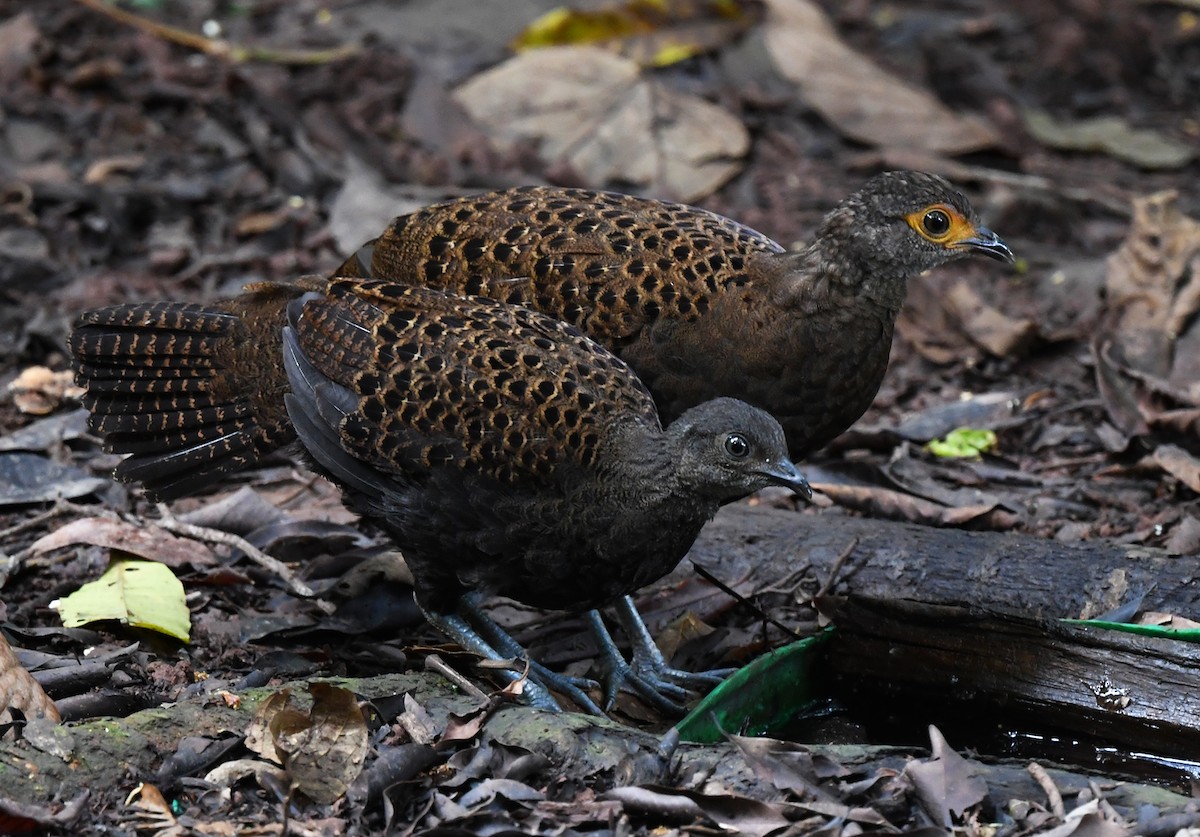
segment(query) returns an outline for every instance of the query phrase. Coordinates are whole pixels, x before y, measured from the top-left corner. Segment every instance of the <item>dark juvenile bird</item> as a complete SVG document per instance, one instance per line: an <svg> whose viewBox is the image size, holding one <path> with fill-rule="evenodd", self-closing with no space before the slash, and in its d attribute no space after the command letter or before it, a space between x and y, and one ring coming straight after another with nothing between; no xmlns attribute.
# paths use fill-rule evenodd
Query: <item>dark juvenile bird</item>
<svg viewBox="0 0 1200 837"><path fill-rule="evenodd" d="M860 417L874 399L887 366L895 320L905 296L908 276L973 253L1012 262L1010 248L979 221L966 198L941 177L919 172L890 172L874 177L825 216L806 247L790 252L760 233L711 212L688 206L609 193L533 186L459 198L397 218L386 231L345 262L334 274L413 282L531 307L574 325L626 361L649 388L665 421L690 407L719 395L739 398L774 414L784 426L792 456L798 459L829 442Z"/></svg>
<svg viewBox="0 0 1200 837"><path fill-rule="evenodd" d="M432 622L466 647L498 659L522 650L477 608L480 596L498 593L537 607L587 611L620 598L671 571L719 506L774 483L808 494L808 485L788 458L783 430L770 415L734 399L718 398L685 411L664 431L650 395L625 363L568 324L523 307L421 287L353 279L252 286L244 296L214 305L172 304L121 305L84 313L70 341L94 429L103 435L108 449L131 454L117 469L122 477L142 481L153 496L172 497L238 466L274 443L284 415L312 460L343 488L349 505L396 537L415 578L418 603ZM609 697L622 677L653 700L675 673L651 659L631 673L596 615L591 616L614 674ZM590 705L576 683L535 668L541 678ZM531 700L552 706L550 695L535 686Z"/></svg>

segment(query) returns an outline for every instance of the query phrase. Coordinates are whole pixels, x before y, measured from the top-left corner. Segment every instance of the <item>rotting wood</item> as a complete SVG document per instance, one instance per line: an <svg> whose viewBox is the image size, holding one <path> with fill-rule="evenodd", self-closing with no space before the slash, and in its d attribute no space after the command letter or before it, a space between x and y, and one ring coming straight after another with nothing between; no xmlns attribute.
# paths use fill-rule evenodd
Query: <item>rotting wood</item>
<svg viewBox="0 0 1200 837"><path fill-rule="evenodd" d="M722 510L701 534L688 557L727 582L751 574L767 583L803 569L814 592L829 578L834 564L850 543L858 542L840 569L831 593L882 599L907 599L931 604L976 605L995 611L1041 618L1093 618L1144 595L1141 608L1200 618L1200 556L1173 556L1163 550L1099 541L1065 543L1012 533L974 532L852 517L831 512L805 513L735 504ZM681 576L693 572L687 559L676 572Z"/></svg>

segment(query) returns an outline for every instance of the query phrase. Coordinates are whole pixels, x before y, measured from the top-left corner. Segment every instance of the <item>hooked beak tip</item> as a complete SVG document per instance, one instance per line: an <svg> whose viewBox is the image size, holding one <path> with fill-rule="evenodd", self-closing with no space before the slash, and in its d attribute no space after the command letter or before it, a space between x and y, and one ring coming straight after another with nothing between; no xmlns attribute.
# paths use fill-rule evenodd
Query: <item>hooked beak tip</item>
<svg viewBox="0 0 1200 837"><path fill-rule="evenodd" d="M771 470L762 472L773 484L785 487L804 497L806 501L811 501L813 495L811 487L804 475L789 461L785 460L778 463Z"/></svg>
<svg viewBox="0 0 1200 837"><path fill-rule="evenodd" d="M987 227L978 227L973 235L962 239L954 244L955 248L968 250L993 259L1011 264L1015 262L1015 257L1012 251L1002 239Z"/></svg>

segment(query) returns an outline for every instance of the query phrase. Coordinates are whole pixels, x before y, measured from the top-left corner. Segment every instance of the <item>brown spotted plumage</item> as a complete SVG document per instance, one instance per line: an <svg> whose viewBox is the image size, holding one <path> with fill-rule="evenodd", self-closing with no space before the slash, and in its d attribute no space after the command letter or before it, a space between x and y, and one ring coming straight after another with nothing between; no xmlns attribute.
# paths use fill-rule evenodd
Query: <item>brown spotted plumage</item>
<svg viewBox="0 0 1200 837"><path fill-rule="evenodd" d="M688 410L664 431L650 395L626 363L569 325L528 308L421 287L353 278L288 286L258 285L236 299L207 306L164 303L113 307L83 314L70 338L79 380L86 385L91 424L112 451L132 454L117 468L123 479L142 481L155 497L171 497L242 466L279 442L281 433L297 437L312 461L344 488L348 504L395 536L415 577L418 602L433 623L473 650L499 659L520 648L502 635L499 647L485 644L465 620L496 630L471 604L475 597L496 592L537 607L588 610L628 594L674 568L718 506L775 483L807 493L807 484L789 460L782 428L770 415L732 398L717 399ZM661 695L662 658L631 674L608 638L606 650L616 679L632 680L643 694L673 708ZM542 679L575 691L578 701L595 708L573 685L543 672ZM593 613L603 644L607 635Z"/></svg>
<svg viewBox="0 0 1200 837"><path fill-rule="evenodd" d="M916 172L892 172L875 177L826 216L807 246L791 253L763 235L714 213L688 206L609 193L546 187L530 187L454 199L399 218L381 235L345 262L334 274L422 284L531 307L574 325L628 362L651 391L665 421L717 395L739 398L773 413L784 426L793 457L801 457L830 441L861 416L874 398L887 366L894 324L910 275L973 252L1011 261L1009 249L979 222L966 198L940 177Z"/></svg>

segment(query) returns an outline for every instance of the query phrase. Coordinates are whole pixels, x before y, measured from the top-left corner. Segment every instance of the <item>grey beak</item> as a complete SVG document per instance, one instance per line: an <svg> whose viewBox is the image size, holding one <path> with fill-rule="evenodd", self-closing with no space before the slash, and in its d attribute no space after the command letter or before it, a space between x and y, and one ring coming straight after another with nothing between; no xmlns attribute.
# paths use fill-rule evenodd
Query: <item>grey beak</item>
<svg viewBox="0 0 1200 837"><path fill-rule="evenodd" d="M955 243L954 248L964 248L996 260L1011 263L1015 262L1015 256L1003 240L988 228L980 226L976 228L975 235L962 239Z"/></svg>
<svg viewBox="0 0 1200 837"><path fill-rule="evenodd" d="M807 500L812 500L812 490L807 480L789 459L781 459L758 471L772 483L788 488L801 495Z"/></svg>

